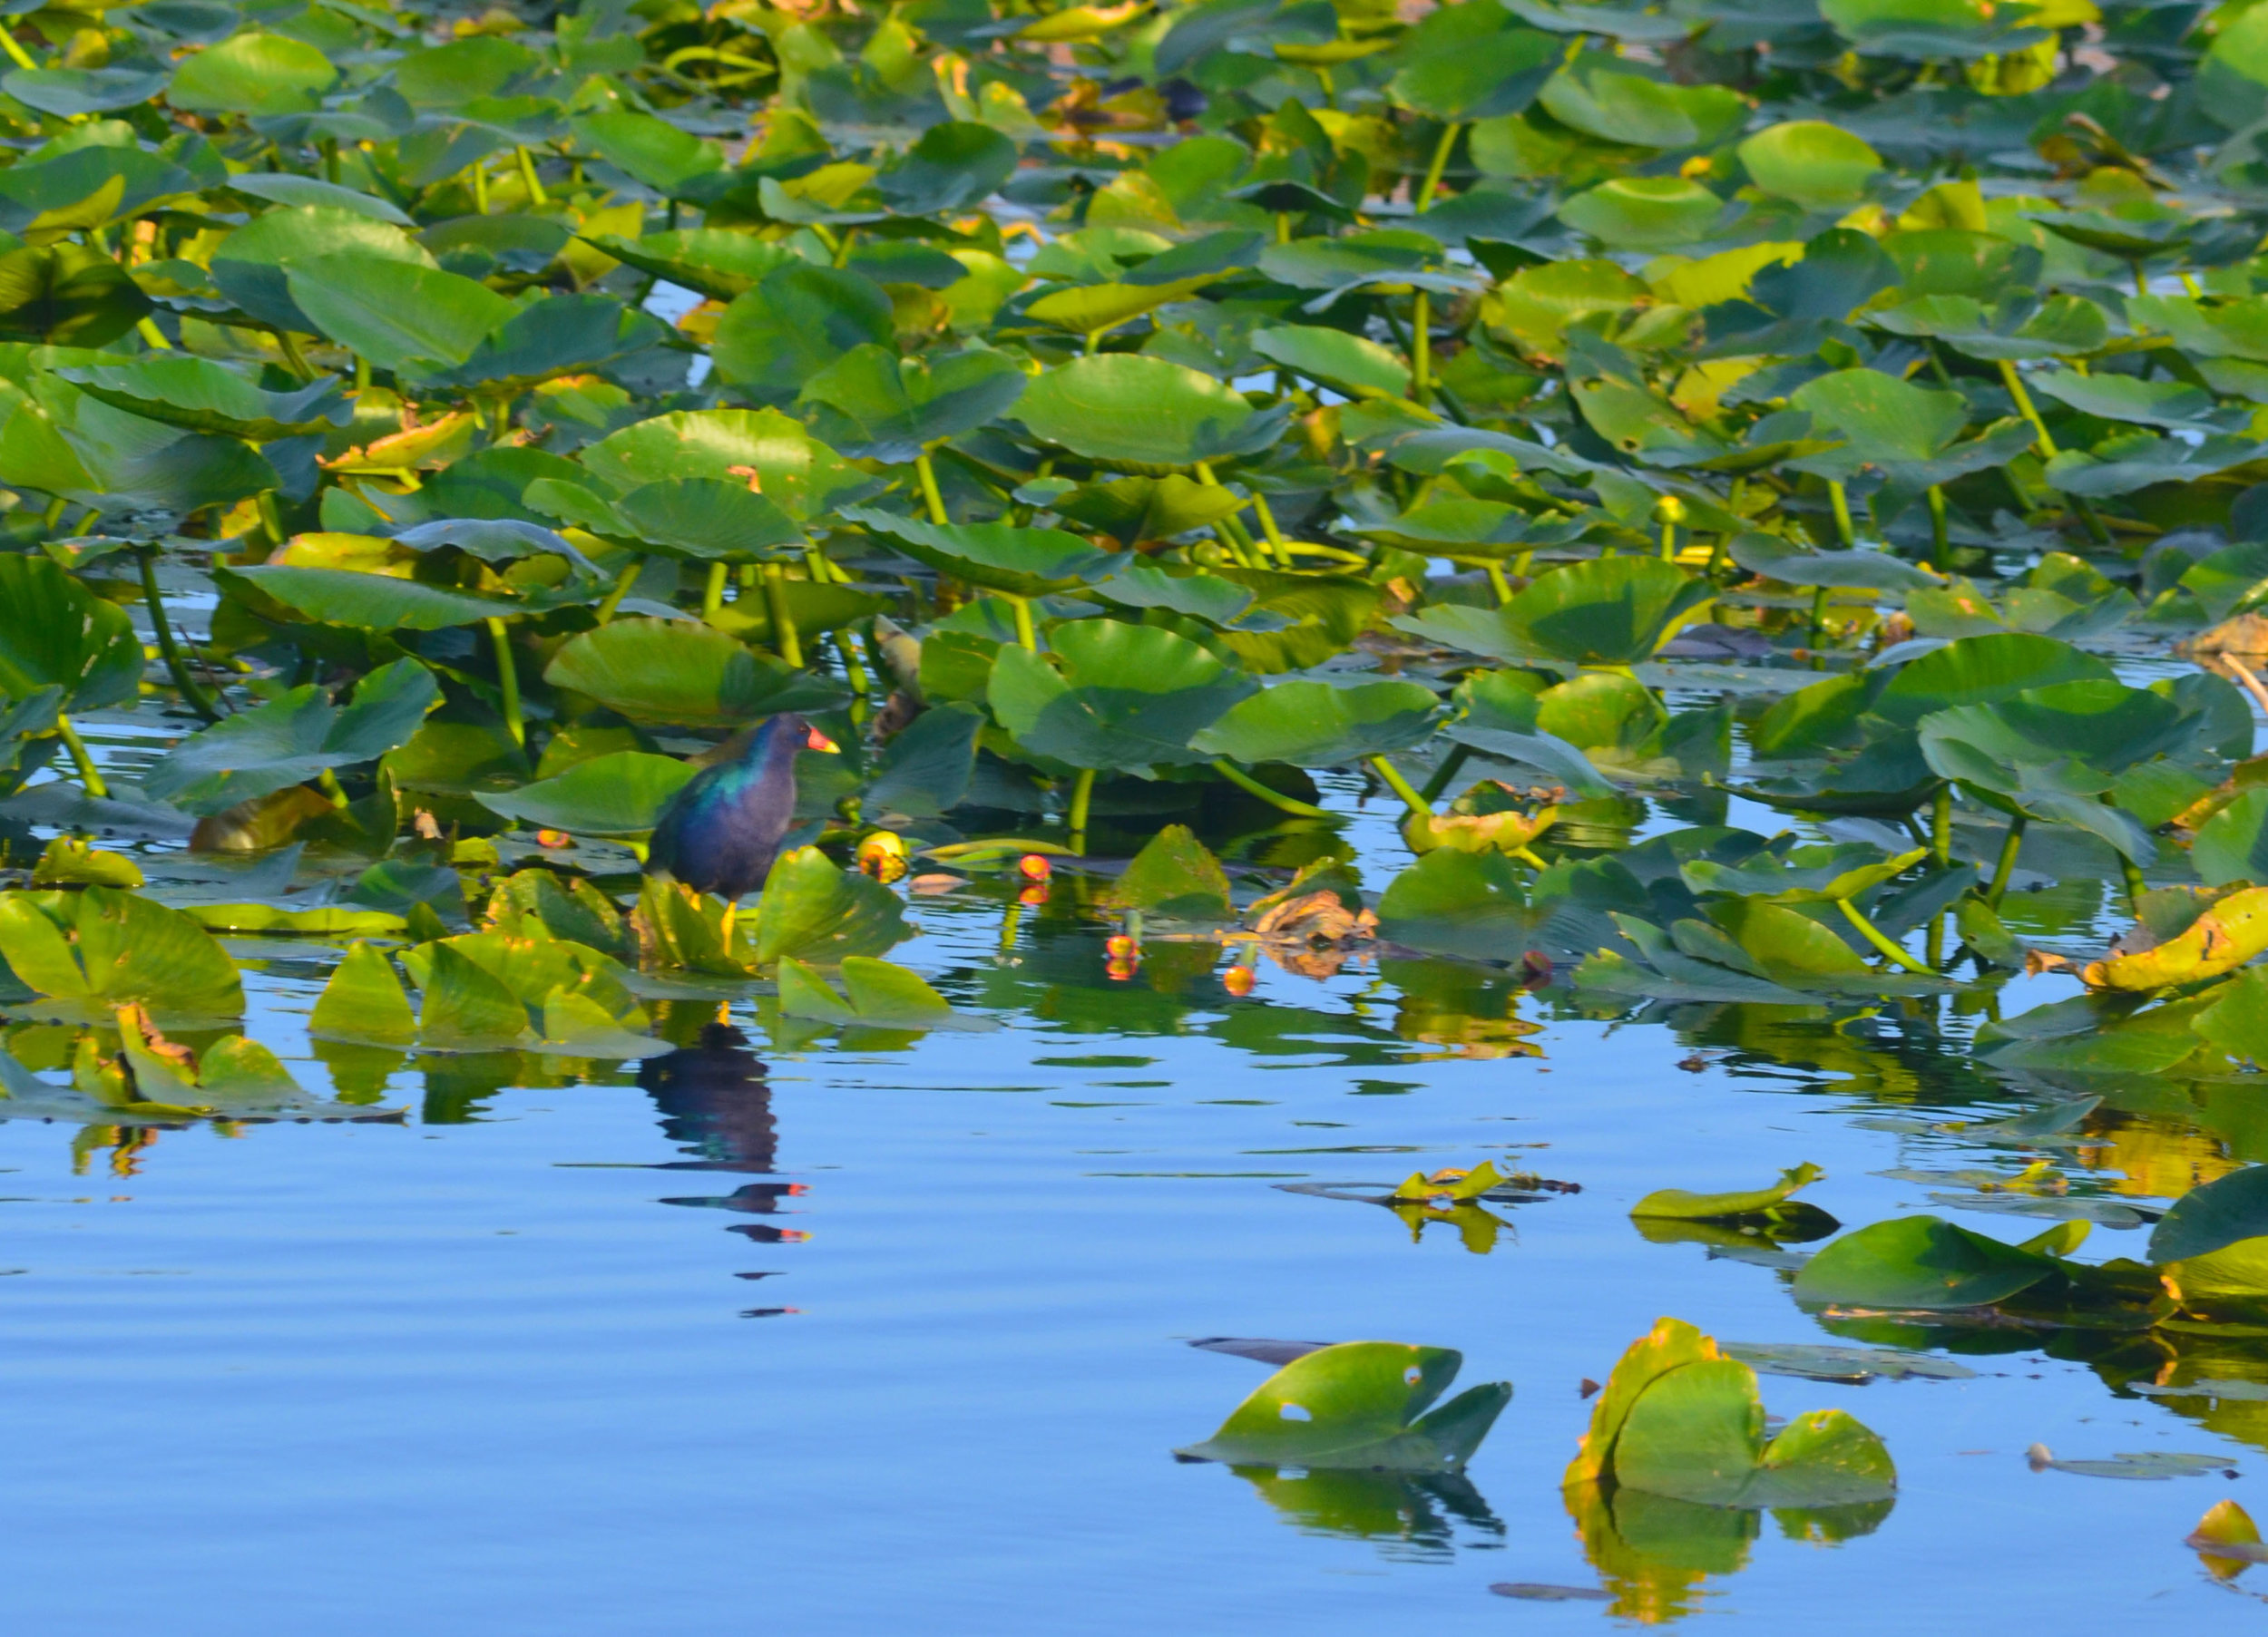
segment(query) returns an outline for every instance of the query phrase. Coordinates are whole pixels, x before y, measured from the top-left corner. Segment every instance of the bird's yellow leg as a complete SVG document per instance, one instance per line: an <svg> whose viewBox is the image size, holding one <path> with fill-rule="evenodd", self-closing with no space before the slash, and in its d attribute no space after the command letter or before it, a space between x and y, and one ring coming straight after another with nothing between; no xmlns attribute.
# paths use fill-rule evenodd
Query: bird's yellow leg
<svg viewBox="0 0 2268 1637"><path fill-rule="evenodd" d="M729 960L731 954L732 936L738 908L737 901L728 899L725 902L720 925L720 933L724 955Z"/></svg>

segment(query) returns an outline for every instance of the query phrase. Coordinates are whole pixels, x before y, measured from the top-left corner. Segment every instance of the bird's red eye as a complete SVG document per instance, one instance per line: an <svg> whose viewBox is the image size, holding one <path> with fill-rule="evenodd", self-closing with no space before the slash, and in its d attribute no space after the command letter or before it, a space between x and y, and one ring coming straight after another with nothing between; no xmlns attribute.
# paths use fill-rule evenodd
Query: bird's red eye
<svg viewBox="0 0 2268 1637"><path fill-rule="evenodd" d="M807 747L814 751L834 753L839 753L839 746L816 728L811 728L807 734Z"/></svg>

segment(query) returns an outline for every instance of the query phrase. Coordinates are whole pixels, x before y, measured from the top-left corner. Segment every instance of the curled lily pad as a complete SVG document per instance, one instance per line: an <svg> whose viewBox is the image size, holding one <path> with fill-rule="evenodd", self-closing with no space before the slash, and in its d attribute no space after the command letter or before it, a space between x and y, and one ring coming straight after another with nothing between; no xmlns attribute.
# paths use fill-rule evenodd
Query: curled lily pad
<svg viewBox="0 0 2268 1637"><path fill-rule="evenodd" d="M1885 1499L1895 1492L1895 1469L1879 1437L1841 1411L1818 1411L1799 1417L1768 1440L1753 1368L1724 1355L1713 1340L1684 1322L1666 1318L1628 1350L1608 1378L1566 1483L1611 1481L1621 1486L1676 1499L1718 1506L1830 1505Z"/></svg>
<svg viewBox="0 0 2268 1637"><path fill-rule="evenodd" d="M1716 1194L1698 1194L1678 1189L1657 1190L1643 1197L1631 1208L1632 1216L1704 1221L1775 1216L1788 1204L1794 1194L1826 1174L1820 1167L1807 1163L1784 1172L1778 1184L1764 1189Z"/></svg>
<svg viewBox="0 0 2268 1637"><path fill-rule="evenodd" d="M1285 1366L1252 1393L1207 1441L1175 1451L1180 1458L1244 1465L1429 1472L1459 1470L1469 1460L1513 1395L1509 1382L1475 1387L1429 1410L1455 1379L1463 1357L1452 1350L1375 1341L1339 1343L1305 1355Z"/></svg>

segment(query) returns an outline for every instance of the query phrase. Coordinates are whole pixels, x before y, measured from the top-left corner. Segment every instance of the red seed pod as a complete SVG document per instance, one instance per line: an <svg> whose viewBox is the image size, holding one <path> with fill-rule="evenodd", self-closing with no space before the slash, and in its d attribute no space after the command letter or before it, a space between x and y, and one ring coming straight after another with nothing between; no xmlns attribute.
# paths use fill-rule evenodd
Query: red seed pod
<svg viewBox="0 0 2268 1637"><path fill-rule="evenodd" d="M1253 968L1239 964L1231 967L1223 976L1223 986L1230 995L1240 998L1249 995L1256 986L1256 975Z"/></svg>
<svg viewBox="0 0 2268 1637"><path fill-rule="evenodd" d="M1113 935L1107 939L1105 946L1106 953L1113 960L1137 960L1139 955L1139 945L1137 940L1129 935L1122 933Z"/></svg>
<svg viewBox="0 0 2268 1637"><path fill-rule="evenodd" d="M1045 855L1035 853L1028 853L1020 857L1017 867L1020 872L1030 881L1042 882L1051 879L1053 866Z"/></svg>

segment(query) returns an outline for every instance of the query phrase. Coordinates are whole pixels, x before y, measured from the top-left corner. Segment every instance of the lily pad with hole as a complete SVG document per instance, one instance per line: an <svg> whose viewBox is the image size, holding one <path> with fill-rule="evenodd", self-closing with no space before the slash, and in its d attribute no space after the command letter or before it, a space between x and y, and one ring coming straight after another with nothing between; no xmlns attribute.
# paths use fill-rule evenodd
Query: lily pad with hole
<svg viewBox="0 0 2268 1637"><path fill-rule="evenodd" d="M1463 1468L1512 1397L1510 1383L1499 1382L1471 1388L1432 1408L1461 1368L1462 1355L1453 1350L1370 1341L1339 1343L1305 1355L1281 1368L1244 1400L1209 1439L1175 1451L1178 1458L1238 1465L1451 1473Z"/></svg>

